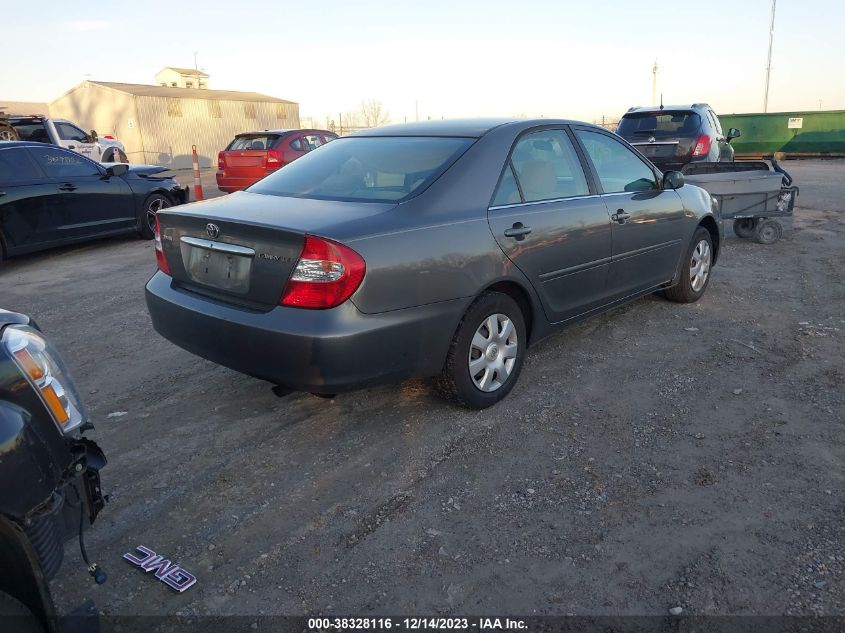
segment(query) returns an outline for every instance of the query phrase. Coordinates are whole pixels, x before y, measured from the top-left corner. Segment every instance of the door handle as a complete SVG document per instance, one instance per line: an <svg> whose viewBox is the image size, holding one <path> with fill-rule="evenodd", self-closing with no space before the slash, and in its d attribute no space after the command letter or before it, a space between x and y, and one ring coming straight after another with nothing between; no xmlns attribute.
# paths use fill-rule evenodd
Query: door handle
<svg viewBox="0 0 845 633"><path fill-rule="evenodd" d="M59 190L61 191L70 192L74 191L78 188L76 186L70 183L66 183L59 186Z"/></svg>
<svg viewBox="0 0 845 633"><path fill-rule="evenodd" d="M532 230L530 227L524 225L520 222L515 222L511 228L505 229L504 234L506 237L510 237L514 238L519 241L524 239L526 235L530 234Z"/></svg>
<svg viewBox="0 0 845 633"><path fill-rule="evenodd" d="M74 150L72 149L75 149L75 145L70 145L69 144L68 149Z"/></svg>
<svg viewBox="0 0 845 633"><path fill-rule="evenodd" d="M611 219L619 224L623 224L631 217L629 213L626 212L622 209L618 209L615 214L611 215Z"/></svg>

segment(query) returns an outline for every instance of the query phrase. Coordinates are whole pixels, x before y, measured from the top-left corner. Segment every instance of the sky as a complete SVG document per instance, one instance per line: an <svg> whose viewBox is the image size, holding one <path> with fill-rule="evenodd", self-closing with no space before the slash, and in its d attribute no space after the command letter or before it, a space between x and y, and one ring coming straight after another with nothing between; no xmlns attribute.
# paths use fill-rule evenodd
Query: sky
<svg viewBox="0 0 845 633"><path fill-rule="evenodd" d="M771 5L771 0L626 1L622 0L419 0L415 2L372 0L269 0L188 2L184 0L97 3L72 0L41 0L35 19L31 10L7 13L0 45L0 100L49 102L86 79L150 84L164 66L193 67L195 51L198 66L210 75L210 88L253 91L298 102L301 116L317 124L355 110L365 98L380 100L393 122L427 118L491 116L561 117L592 121L617 118L632 105L650 105L654 60L659 66L657 86L666 104L708 101L719 113L762 112ZM845 109L845 3L840 0L778 0L768 111Z"/></svg>

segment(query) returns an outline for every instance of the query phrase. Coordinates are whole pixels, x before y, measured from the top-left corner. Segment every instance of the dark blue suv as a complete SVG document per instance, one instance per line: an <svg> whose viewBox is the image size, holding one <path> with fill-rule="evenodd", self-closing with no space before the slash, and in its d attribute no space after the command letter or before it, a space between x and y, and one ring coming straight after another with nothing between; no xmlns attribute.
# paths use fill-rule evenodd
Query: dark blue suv
<svg viewBox="0 0 845 633"><path fill-rule="evenodd" d="M717 162L734 160L734 151L730 144L732 139L740 136L740 131L732 127L725 136L717 116L711 107L703 102L682 106L658 106L630 108L618 123L617 134L634 146L653 163L663 171L674 170L680 171L683 166L691 162Z"/></svg>

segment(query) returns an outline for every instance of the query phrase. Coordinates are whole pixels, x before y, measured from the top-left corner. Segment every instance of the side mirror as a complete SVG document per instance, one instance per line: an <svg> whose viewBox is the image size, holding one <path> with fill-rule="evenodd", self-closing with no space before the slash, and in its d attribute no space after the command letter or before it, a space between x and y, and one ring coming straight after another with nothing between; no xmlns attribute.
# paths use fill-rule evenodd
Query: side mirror
<svg viewBox="0 0 845 633"><path fill-rule="evenodd" d="M95 130L91 130L88 134L88 138L87 138L86 142L97 142L98 138L97 132Z"/></svg>
<svg viewBox="0 0 845 633"><path fill-rule="evenodd" d="M678 189L684 186L684 177L682 173L677 171L667 171L663 177L663 189Z"/></svg>
<svg viewBox="0 0 845 633"><path fill-rule="evenodd" d="M727 135L727 140L729 143L732 139L737 138L741 136L741 131L737 128L730 128Z"/></svg>
<svg viewBox="0 0 845 633"><path fill-rule="evenodd" d="M106 173L108 177L120 176L126 174L129 170L128 165L122 163L118 163L110 166L106 168Z"/></svg>

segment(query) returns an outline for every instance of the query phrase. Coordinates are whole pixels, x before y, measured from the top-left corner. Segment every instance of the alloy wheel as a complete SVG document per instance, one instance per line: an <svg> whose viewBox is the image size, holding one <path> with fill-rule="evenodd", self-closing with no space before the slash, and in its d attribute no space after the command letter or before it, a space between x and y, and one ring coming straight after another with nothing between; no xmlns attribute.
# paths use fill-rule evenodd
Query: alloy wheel
<svg viewBox="0 0 845 633"><path fill-rule="evenodd" d="M700 240L693 251L690 266L690 278L691 286L694 292L700 292L705 285L711 265L711 247L707 240Z"/></svg>
<svg viewBox="0 0 845 633"><path fill-rule="evenodd" d="M518 352L518 336L513 323L507 315L498 313L489 316L482 321L471 341L468 362L469 373L475 386L483 392L492 392L502 387L513 370Z"/></svg>
<svg viewBox="0 0 845 633"><path fill-rule="evenodd" d="M146 212L148 225L151 231L155 232L156 216L159 211L170 206L166 199L159 196L151 200L148 204Z"/></svg>

